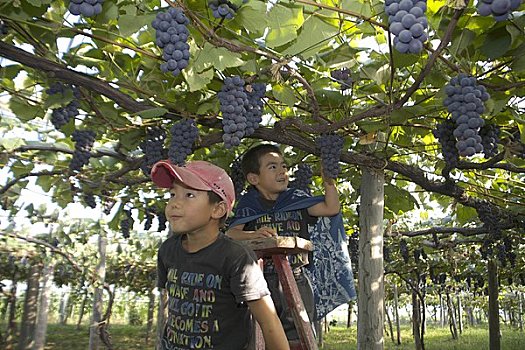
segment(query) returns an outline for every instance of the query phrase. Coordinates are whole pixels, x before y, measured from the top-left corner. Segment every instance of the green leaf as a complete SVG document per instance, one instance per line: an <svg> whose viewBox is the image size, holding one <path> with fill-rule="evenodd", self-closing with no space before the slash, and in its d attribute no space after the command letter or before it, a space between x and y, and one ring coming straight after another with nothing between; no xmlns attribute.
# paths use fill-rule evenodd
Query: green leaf
<svg viewBox="0 0 525 350"><path fill-rule="evenodd" d="M268 19L266 16L266 3L261 1L250 1L240 8L235 17L235 21L238 22L239 26L244 27L248 32L253 33L258 33L262 34L268 25Z"/></svg>
<svg viewBox="0 0 525 350"><path fill-rule="evenodd" d="M483 54L489 58L494 59L503 56L509 50L511 43L511 36L507 30L503 27L501 27L488 33L486 37L485 41L480 50Z"/></svg>
<svg viewBox="0 0 525 350"><path fill-rule="evenodd" d="M43 111L41 107L28 104L25 100L12 96L9 102L9 107L12 112L16 115L19 120L26 122L33 119L37 117L43 117Z"/></svg>
<svg viewBox="0 0 525 350"><path fill-rule="evenodd" d="M295 95L293 90L289 87L284 85L277 85L273 86L272 91L275 98L289 106L289 107L293 107L297 101L297 99Z"/></svg>
<svg viewBox="0 0 525 350"><path fill-rule="evenodd" d="M195 72L193 67L189 67L182 71L182 73L186 81L189 86L189 91L191 92L198 91L202 89L207 86L207 84L211 82L213 78L214 74L214 69L209 69L204 71L200 73Z"/></svg>
<svg viewBox="0 0 525 350"><path fill-rule="evenodd" d="M9 152L17 148L26 144L23 138L2 138L0 141L0 145L7 151Z"/></svg>
<svg viewBox="0 0 525 350"><path fill-rule="evenodd" d="M386 204L391 211L397 214L402 214L411 210L417 205L416 199L407 191L389 184L385 186L385 192Z"/></svg>
<svg viewBox="0 0 525 350"><path fill-rule="evenodd" d="M166 108L158 107L150 109L146 110L145 110L131 114L131 116L134 116L139 115L143 118L145 119L149 119L159 117L169 112Z"/></svg>
<svg viewBox="0 0 525 350"><path fill-rule="evenodd" d="M331 39L338 33L339 28L317 17L312 17L308 18L303 25L301 32L294 44L287 49L283 51L283 54L292 56L300 54L304 58L308 58L316 54L320 46L326 45L327 39Z"/></svg>
<svg viewBox="0 0 525 350"><path fill-rule="evenodd" d="M44 191L45 192L49 192L53 186L53 185L56 181L55 180L52 176L39 176L36 182L36 184L40 186Z"/></svg>
<svg viewBox="0 0 525 350"><path fill-rule="evenodd" d="M124 36L129 36L134 33L138 32L139 30L145 26L149 26L155 18L156 14L142 15L139 16L135 15L127 14L125 15L120 15L118 19L118 24L120 33Z"/></svg>
<svg viewBox="0 0 525 350"><path fill-rule="evenodd" d="M222 47L216 47L208 43L205 43L204 47L199 51L193 63L193 66L196 72L200 73L211 68L214 68L221 71L227 68L242 66L244 62L241 58L240 54L232 52Z"/></svg>
<svg viewBox="0 0 525 350"><path fill-rule="evenodd" d="M453 39L452 44L450 50L453 56L459 56L472 42L476 37L476 35L473 31L466 29L464 29L459 36Z"/></svg>
<svg viewBox="0 0 525 350"><path fill-rule="evenodd" d="M472 221L473 219L477 217L477 213L475 209L473 208L461 205L458 205L456 209L456 218L459 224L465 224Z"/></svg>
<svg viewBox="0 0 525 350"><path fill-rule="evenodd" d="M277 4L270 10L267 16L269 18L270 24L269 22L270 29L265 39L267 46L271 48L277 47L288 43L296 38L298 31L304 23L303 8L302 6L291 6L287 7Z"/></svg>

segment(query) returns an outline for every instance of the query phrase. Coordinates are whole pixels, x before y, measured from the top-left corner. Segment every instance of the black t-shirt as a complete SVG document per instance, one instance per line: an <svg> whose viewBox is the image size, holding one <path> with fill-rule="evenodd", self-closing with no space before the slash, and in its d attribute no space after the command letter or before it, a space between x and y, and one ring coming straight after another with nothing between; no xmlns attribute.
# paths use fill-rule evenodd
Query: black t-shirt
<svg viewBox="0 0 525 350"><path fill-rule="evenodd" d="M171 350L188 349L217 349L222 350L245 349L249 343L251 332L250 312L244 302L257 300L270 294L254 253L240 243L232 240L221 233L214 243L194 253L188 253L182 246L182 236L174 236L163 242L158 252L158 287L167 289L168 296L168 319L161 343L163 349Z"/></svg>
<svg viewBox="0 0 525 350"><path fill-rule="evenodd" d="M243 230L250 231L254 231L264 226L272 228L276 230L278 236L290 236L299 237L310 240L310 234L307 226L317 222L317 218L308 214L307 208L291 211L271 211L276 201L271 201L263 198L259 198L261 204L269 213L245 224ZM312 258L311 254L302 254L289 256L289 260L292 268L296 268L307 264L308 260ZM271 263L264 267L266 273L272 272L273 268Z"/></svg>

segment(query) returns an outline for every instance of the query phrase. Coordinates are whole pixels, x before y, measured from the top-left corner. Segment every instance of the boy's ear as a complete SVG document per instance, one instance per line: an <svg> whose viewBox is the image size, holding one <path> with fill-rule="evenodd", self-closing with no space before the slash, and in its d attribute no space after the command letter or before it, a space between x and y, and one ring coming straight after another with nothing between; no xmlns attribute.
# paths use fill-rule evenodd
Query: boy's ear
<svg viewBox="0 0 525 350"><path fill-rule="evenodd" d="M227 214L227 206L225 202L223 201L222 201L218 203L217 202L214 209L212 215L214 219L219 219L223 217L223 216Z"/></svg>
<svg viewBox="0 0 525 350"><path fill-rule="evenodd" d="M258 183L258 179L259 179L258 175L254 173L248 173L246 177L247 180L250 185L256 185Z"/></svg>

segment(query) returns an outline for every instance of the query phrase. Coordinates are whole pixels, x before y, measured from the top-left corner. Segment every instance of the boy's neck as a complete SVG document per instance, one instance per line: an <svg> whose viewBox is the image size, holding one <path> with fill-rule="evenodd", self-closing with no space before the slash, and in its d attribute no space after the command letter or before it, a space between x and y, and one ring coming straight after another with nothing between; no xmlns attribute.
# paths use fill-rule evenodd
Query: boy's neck
<svg viewBox="0 0 525 350"><path fill-rule="evenodd" d="M277 200L277 199L282 192L273 193L271 192L266 191L257 186L254 186L257 190L262 198L270 201L274 201Z"/></svg>
<svg viewBox="0 0 525 350"><path fill-rule="evenodd" d="M199 231L185 234L185 236L182 241L183 248L189 253L193 253L198 251L212 244L216 241L219 236L219 230L217 229L214 231Z"/></svg>

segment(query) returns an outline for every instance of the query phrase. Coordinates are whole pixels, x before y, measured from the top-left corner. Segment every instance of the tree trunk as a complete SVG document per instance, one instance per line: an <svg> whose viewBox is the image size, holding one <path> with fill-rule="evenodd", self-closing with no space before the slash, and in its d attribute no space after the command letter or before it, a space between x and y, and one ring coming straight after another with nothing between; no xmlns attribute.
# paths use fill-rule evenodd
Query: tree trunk
<svg viewBox="0 0 525 350"><path fill-rule="evenodd" d="M393 326L392 321L390 317L390 315L386 306L386 303L385 306L385 314L386 316L389 329L389 333L391 338L392 343L396 344L395 343L395 340L393 330Z"/></svg>
<svg viewBox="0 0 525 350"><path fill-rule="evenodd" d="M63 291L61 295L61 297L59 307L59 320L60 324L65 325L67 321L67 308L69 296L69 292L67 291Z"/></svg>
<svg viewBox="0 0 525 350"><path fill-rule="evenodd" d="M445 325L445 304L442 293L440 291L439 295L440 307L440 324L443 329Z"/></svg>
<svg viewBox="0 0 525 350"><path fill-rule="evenodd" d="M325 347L324 346L324 338L323 325L323 321L319 320L318 320L314 322L314 326L317 334L317 343L319 348Z"/></svg>
<svg viewBox="0 0 525 350"><path fill-rule="evenodd" d="M349 328L350 328L352 324L352 320L353 302L351 301L349 302L348 303L347 321L346 327Z"/></svg>
<svg viewBox="0 0 525 350"><path fill-rule="evenodd" d="M41 268L39 264L35 263L30 267L24 304L23 317L22 315L20 335L18 341L18 350L31 350L34 344L33 334L34 336L37 317L38 303L39 283Z"/></svg>
<svg viewBox="0 0 525 350"><path fill-rule="evenodd" d="M14 346L17 329L16 322L16 306L17 300L16 296L18 287L18 282L16 279L16 273L14 273L11 288L8 299L9 301L8 317L7 324L7 329L5 342L5 346L6 346L5 350L13 350Z"/></svg>
<svg viewBox="0 0 525 350"><path fill-rule="evenodd" d="M79 330L81 325L83 316L85 311L85 307L87 302L88 296L88 289L86 288L84 288L84 293L79 312L79 315L77 323L76 329Z"/></svg>
<svg viewBox="0 0 525 350"><path fill-rule="evenodd" d="M522 292L518 291L517 290L518 302L518 324L519 330L523 332L523 296Z"/></svg>
<svg viewBox="0 0 525 350"><path fill-rule="evenodd" d="M106 261L106 237L101 229L99 236L98 245L98 250L99 262L94 272L94 276L96 276L97 287L95 289L93 297L93 307L92 316L90 324L89 341L89 350L98 350L100 346L100 337L99 339L101 322L102 318L103 290L102 286L104 285L105 279L106 269L105 265Z"/></svg>
<svg viewBox="0 0 525 350"><path fill-rule="evenodd" d="M149 340L151 335L151 332L153 327L153 323L155 304L155 295L152 290L150 290L148 296L148 301L149 299L148 306L147 320L146 337L146 344L149 344Z"/></svg>
<svg viewBox="0 0 525 350"><path fill-rule="evenodd" d="M423 350L420 325L421 325L421 315L419 299L415 290L412 290L412 319L413 333L415 344L415 350Z"/></svg>
<svg viewBox="0 0 525 350"><path fill-rule="evenodd" d="M44 266L42 272L42 283L40 295L40 299L36 329L34 337L34 343L33 350L43 350L46 342L46 336L48 323L49 301L51 290L53 283L53 276L54 266L47 262L44 262Z"/></svg>
<svg viewBox="0 0 525 350"><path fill-rule="evenodd" d="M463 330L462 306L461 298L459 292L456 297L457 303L457 318L459 329L459 334L462 334Z"/></svg>
<svg viewBox="0 0 525 350"><path fill-rule="evenodd" d="M396 326L397 344L400 345L401 343L401 335L400 324L399 311L398 292L397 285L395 282L393 286L394 302L394 313Z"/></svg>
<svg viewBox="0 0 525 350"><path fill-rule="evenodd" d="M382 350L384 346L383 326L384 322L384 281L383 258L383 220L384 198L384 175L382 171L363 167L360 194L361 198L359 220L360 229L359 238L359 253L358 291L358 329L357 346L358 350Z"/></svg>
<svg viewBox="0 0 525 350"><path fill-rule="evenodd" d="M488 262L488 283L489 305L489 350L500 350L501 346L500 341L500 333L499 310L498 297L499 299L498 280L498 273L497 266L494 260L490 259Z"/></svg>
<svg viewBox="0 0 525 350"><path fill-rule="evenodd" d="M449 326L452 337L455 340L459 339L458 338L457 326L455 316L454 306L451 297L450 299L450 295L448 292L446 293L448 312L449 322Z"/></svg>
<svg viewBox="0 0 525 350"><path fill-rule="evenodd" d="M164 350L161 344L161 340L163 335L166 322L167 318L167 304L168 298L167 293L165 289L160 289L159 302L159 308L157 316L157 333L156 350Z"/></svg>

